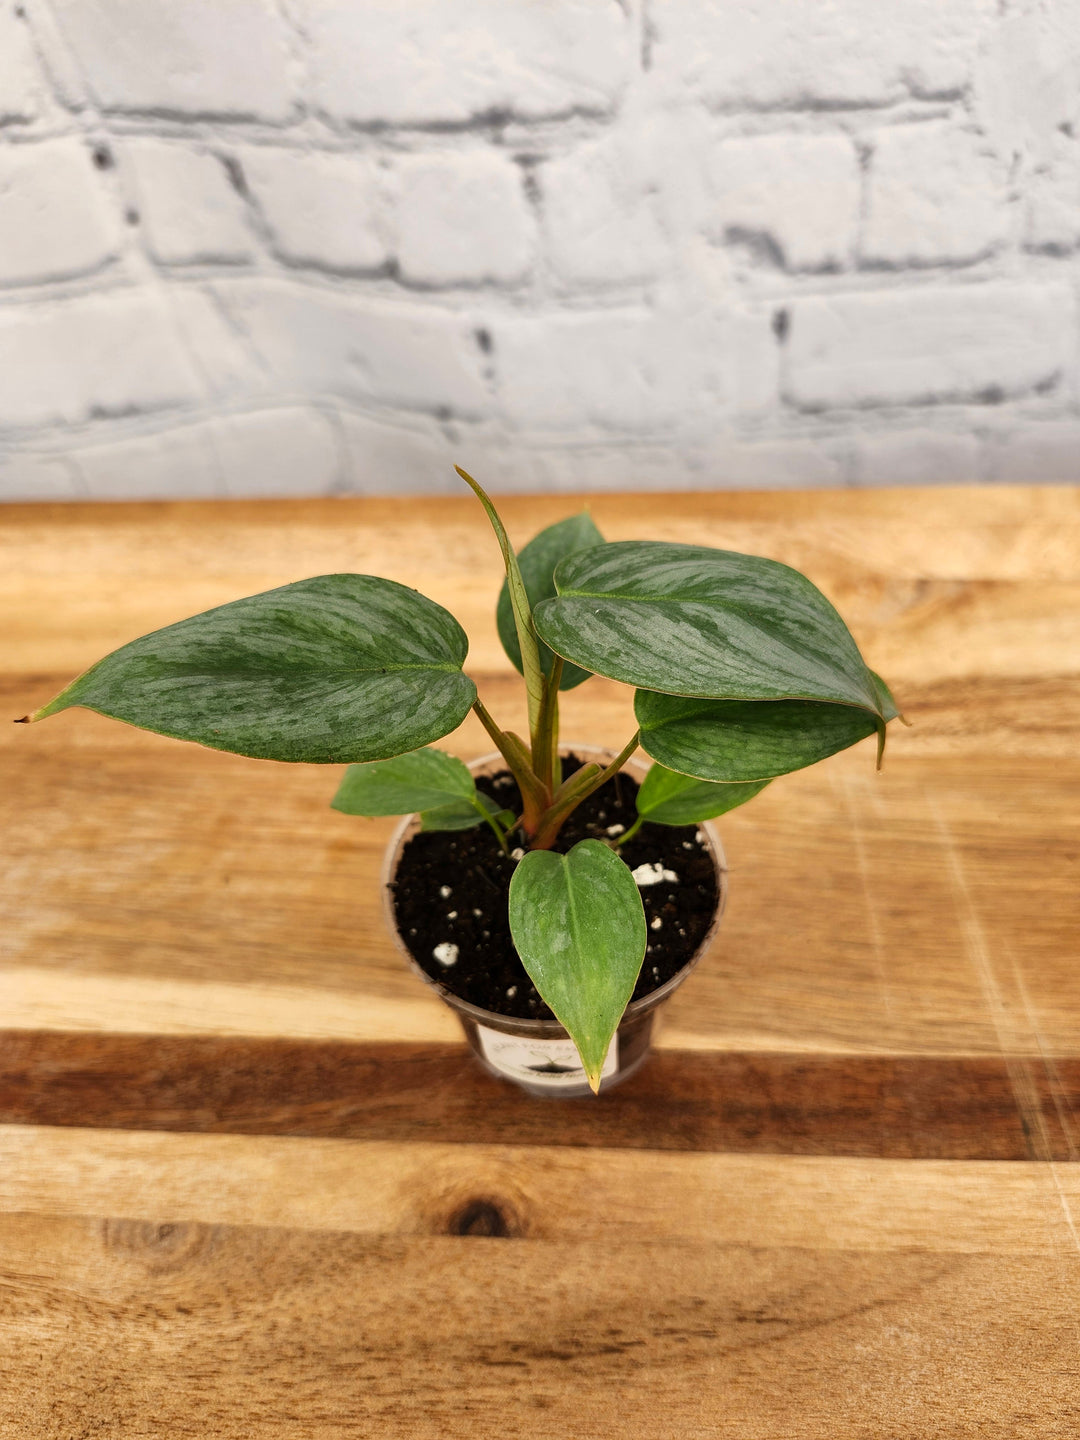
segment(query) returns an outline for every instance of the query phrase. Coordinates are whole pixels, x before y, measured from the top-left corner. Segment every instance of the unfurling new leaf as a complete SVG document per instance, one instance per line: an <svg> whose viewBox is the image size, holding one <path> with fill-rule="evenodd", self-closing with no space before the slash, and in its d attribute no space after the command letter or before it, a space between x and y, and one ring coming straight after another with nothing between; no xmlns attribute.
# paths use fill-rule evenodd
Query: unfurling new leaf
<svg viewBox="0 0 1080 1440"><path fill-rule="evenodd" d="M517 558L529 602L534 609L541 601L556 596L554 572L558 564L569 555L604 543L604 538L587 511L547 526L524 546ZM504 580L497 603L496 618L500 639L506 653L518 671L522 671L522 660L508 581ZM590 677L590 672L568 662L563 669L559 689L564 692L574 688ZM539 641L540 662L545 675L550 675L554 656L549 646Z"/></svg>

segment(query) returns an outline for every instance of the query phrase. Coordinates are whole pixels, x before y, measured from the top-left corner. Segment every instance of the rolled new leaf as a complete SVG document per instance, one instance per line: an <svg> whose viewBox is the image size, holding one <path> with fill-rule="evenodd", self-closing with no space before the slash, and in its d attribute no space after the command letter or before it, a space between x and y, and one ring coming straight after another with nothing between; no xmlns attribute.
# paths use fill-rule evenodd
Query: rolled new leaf
<svg viewBox="0 0 1080 1440"><path fill-rule="evenodd" d="M137 639L104 658L28 719L38 720L78 704L151 731L248 756L293 762L336 763L382 759L416 749L448 734L465 718L477 695L473 682L461 672L469 643L460 625L445 609L406 586L373 576L342 574L304 580L227 604Z"/></svg>
<svg viewBox="0 0 1080 1440"><path fill-rule="evenodd" d="M596 840L582 840L565 855L539 850L530 852L518 863L509 890L510 931L523 964L539 993L576 1044L591 1088L598 1091L603 1064L618 1023L633 993L648 939L641 897L629 868L608 846Z"/></svg>
<svg viewBox="0 0 1080 1440"><path fill-rule="evenodd" d="M661 764L653 764L637 793L636 804L638 813L644 821L672 826L684 826L716 818L747 802L759 793L769 781L758 781L747 783L713 783L672 771Z"/></svg>
<svg viewBox="0 0 1080 1440"><path fill-rule="evenodd" d="M807 767L873 734L879 725L874 714L849 706L793 700L748 702L694 699L639 690L635 696L635 711L640 728L640 744L647 754L669 769L698 779L727 783L758 782Z"/></svg>
<svg viewBox="0 0 1080 1440"><path fill-rule="evenodd" d="M881 720L881 697L846 625L829 601L808 579L788 566L763 558L705 547L659 542L617 542L567 557L555 570L558 597L541 602L533 612L536 632L557 654L592 672L648 690L675 695L741 700L809 699L862 708Z"/></svg>
<svg viewBox="0 0 1080 1440"><path fill-rule="evenodd" d="M547 526L524 546L517 558L528 599L532 607L556 595L554 572L557 565L569 555L605 543L604 538L587 511ZM508 583L505 579L498 598L496 617L498 632L505 652L518 671L522 672L522 659ZM559 687L562 692L574 688L590 677L590 671L568 662L564 667ZM551 648L541 641L539 645L540 662L546 676L550 674L554 657Z"/></svg>

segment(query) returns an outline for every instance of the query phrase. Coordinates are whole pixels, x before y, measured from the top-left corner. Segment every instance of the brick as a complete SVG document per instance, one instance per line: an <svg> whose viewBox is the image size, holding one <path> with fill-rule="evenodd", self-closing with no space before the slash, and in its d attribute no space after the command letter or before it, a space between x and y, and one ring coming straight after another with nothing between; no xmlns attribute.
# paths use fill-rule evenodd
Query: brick
<svg viewBox="0 0 1080 1440"><path fill-rule="evenodd" d="M210 290L185 285L169 287L167 291L169 316L186 354L196 369L204 389L210 397L228 399L260 393L269 387L271 380L253 349Z"/></svg>
<svg viewBox="0 0 1080 1440"><path fill-rule="evenodd" d="M286 407L224 417L212 423L212 434L225 494L231 497L295 497L328 495L336 489L342 462L334 429L326 417L311 408Z"/></svg>
<svg viewBox="0 0 1080 1440"><path fill-rule="evenodd" d="M1060 483L1080 484L1080 420L1074 419L1054 421L1031 421L1018 430L996 438L987 445L988 476L995 481L1027 484Z"/></svg>
<svg viewBox="0 0 1080 1440"><path fill-rule="evenodd" d="M467 415L486 412L490 403L482 374L484 358L469 317L426 306L400 302L368 301L275 281L239 280L216 287L222 303L249 339L273 380L293 393L341 397L396 407Z"/></svg>
<svg viewBox="0 0 1080 1440"><path fill-rule="evenodd" d="M277 254L292 264L314 266L341 272L374 271L388 260L384 218L383 173L374 161L362 156L248 146L241 157L244 172L271 235L272 244Z"/></svg>
<svg viewBox="0 0 1080 1440"><path fill-rule="evenodd" d="M1070 363L1075 327L1073 295L1064 284L999 284L938 286L875 294L851 294L808 298L794 303L788 349L787 399L807 409L966 400L994 401L1056 384Z"/></svg>
<svg viewBox="0 0 1080 1440"><path fill-rule="evenodd" d="M747 241L790 270L818 270L841 267L848 262L854 243L859 204L859 177L857 159L852 142L844 136L785 134L733 140L717 145L706 156L709 201L704 220L706 232L718 238Z"/></svg>
<svg viewBox="0 0 1080 1440"><path fill-rule="evenodd" d="M118 254L119 224L95 173L89 149L79 141L63 139L0 149L0 284L25 284L64 279L96 271Z"/></svg>
<svg viewBox="0 0 1080 1440"><path fill-rule="evenodd" d="M15 452L0 457L0 502L33 502L64 501L85 498L85 488L74 466L64 457Z"/></svg>
<svg viewBox="0 0 1080 1440"><path fill-rule="evenodd" d="M1052 158L1043 171L1032 177L1026 208L1024 242L1029 250L1052 254L1065 254L1080 246L1080 141L1059 133Z"/></svg>
<svg viewBox="0 0 1080 1440"><path fill-rule="evenodd" d="M978 440L971 434L954 434L922 429L858 436L853 439L852 450L855 483L868 485L951 484L967 483L979 479L981 471Z"/></svg>
<svg viewBox="0 0 1080 1440"><path fill-rule="evenodd" d="M717 405L725 398L723 323L708 309L689 315L657 315L645 310L508 319L492 323L497 388L502 412L513 425L523 430L587 432L595 427L631 432L671 429L686 415L705 427L714 426Z"/></svg>
<svg viewBox="0 0 1080 1440"><path fill-rule="evenodd" d="M25 122L34 119L39 113L42 103L42 87L40 74L25 22L15 15L13 8L5 7L0 12L0 122Z"/></svg>
<svg viewBox="0 0 1080 1440"><path fill-rule="evenodd" d="M978 42L995 18L996 0L906 0L902 5L890 0L783 0L659 0L651 6L653 83L677 99L700 99L712 106L774 109L823 106L884 105L909 95L957 95L971 78Z"/></svg>
<svg viewBox="0 0 1080 1440"><path fill-rule="evenodd" d="M147 138L125 142L124 154L132 170L138 209L148 250L158 262L168 265L244 262L253 254L252 238L245 218L243 201L230 184L219 157L181 144Z"/></svg>
<svg viewBox="0 0 1080 1440"><path fill-rule="evenodd" d="M348 493L380 495L413 494L461 496L468 493L453 466L461 464L494 494L533 492L546 487L537 450L511 441L499 427L490 423L441 425L422 416L381 417L345 411L338 416L346 444L347 459L343 488Z"/></svg>
<svg viewBox="0 0 1080 1440"><path fill-rule="evenodd" d="M731 310L729 314L725 348L733 413L743 419L759 420L773 415L779 406L782 348L776 333L776 313L750 313Z"/></svg>
<svg viewBox="0 0 1080 1440"><path fill-rule="evenodd" d="M364 0L346 5L334 0L304 0L305 29L310 39L314 103L334 117L354 123L404 125L468 122L475 117L502 111L527 119L561 115L575 110L610 111L634 61L631 21L616 0L532 0L508 6L500 0L462 0L451 6L443 0L414 0L399 6Z"/></svg>
<svg viewBox="0 0 1080 1440"><path fill-rule="evenodd" d="M30 307L18 306L0 312L0 374L4 374L3 424L19 427L81 422L102 415L117 415L190 403L202 398L202 385L181 342L166 303L157 295L141 291L122 291Z"/></svg>
<svg viewBox="0 0 1080 1440"><path fill-rule="evenodd" d="M1013 155L1038 168L1052 158L1056 143L1067 134L1076 135L1080 114L1080 32L1076 0L1041 0L1037 3L1000 5L1001 15L981 45L970 95L965 96L965 108L970 110L979 128L1004 155Z"/></svg>
<svg viewBox="0 0 1080 1440"><path fill-rule="evenodd" d="M754 443L721 442L710 452L703 474L705 488L729 489L734 488L758 489L835 488L845 484L844 472L838 456L823 442L808 437L790 440L771 440Z"/></svg>
<svg viewBox="0 0 1080 1440"><path fill-rule="evenodd" d="M82 475L89 494L96 500L131 500L215 498L223 493L207 425L198 424L179 427L155 434L110 441L74 451L71 456Z"/></svg>
<svg viewBox="0 0 1080 1440"><path fill-rule="evenodd" d="M1006 238L1009 223L1007 171L979 136L940 121L882 129L874 137L867 189L867 211L861 246L863 261L895 267L951 262L971 262L993 252Z"/></svg>
<svg viewBox="0 0 1080 1440"><path fill-rule="evenodd" d="M597 285L650 280L671 263L671 245L665 230L659 184L664 165L654 142L663 135L654 121L646 126L623 125L599 140L579 146L568 155L546 163L538 171L546 249L556 272L566 280Z"/></svg>
<svg viewBox="0 0 1080 1440"><path fill-rule="evenodd" d="M185 0L181 6L169 0L101 0L89 6L82 0L53 0L65 43L73 49L96 99L108 111L282 121L289 117L293 103L290 91L287 37L281 16L270 0L246 0L224 4L217 0Z"/></svg>
<svg viewBox="0 0 1080 1440"><path fill-rule="evenodd" d="M469 465L461 447L457 446L432 422L421 419L413 423L387 423L381 419L345 412L340 418L346 449L346 463L343 486L346 493L375 495L414 494L461 494L461 481L452 468L456 462Z"/></svg>
<svg viewBox="0 0 1080 1440"><path fill-rule="evenodd" d="M478 152L424 156L404 160L399 167L396 212L397 256L403 278L414 282L434 286L489 281L511 283L521 278L530 264L532 224L519 169L502 155Z"/></svg>
<svg viewBox="0 0 1080 1440"><path fill-rule="evenodd" d="M643 442L552 446L538 442L537 457L541 481L532 485L533 490L574 492L585 491L680 491L742 488L765 489L840 487L844 482L843 467L825 444L811 439L780 440L745 443L728 436L699 443L652 445Z"/></svg>

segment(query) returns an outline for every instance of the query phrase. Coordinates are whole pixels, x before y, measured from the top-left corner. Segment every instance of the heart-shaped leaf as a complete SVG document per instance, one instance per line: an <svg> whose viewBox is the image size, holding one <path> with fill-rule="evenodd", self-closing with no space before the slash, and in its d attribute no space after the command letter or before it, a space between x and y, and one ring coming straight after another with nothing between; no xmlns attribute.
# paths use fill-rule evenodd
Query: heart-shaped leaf
<svg viewBox="0 0 1080 1440"><path fill-rule="evenodd" d="M558 597L540 602L533 615L537 633L556 652L587 670L646 689L677 695L746 700L810 699L861 707L879 716L881 699L852 636L833 606L809 580L789 567L767 559L704 547L658 542L617 542L567 557L555 570Z"/></svg>
<svg viewBox="0 0 1080 1440"><path fill-rule="evenodd" d="M461 723L476 698L475 684L460 671L469 646L463 629L445 609L406 586L373 576L342 574L304 580L227 604L137 639L98 662L29 719L40 719L77 704L146 729L248 756L294 762L335 763L380 759L414 750L449 733Z"/></svg>
<svg viewBox="0 0 1080 1440"><path fill-rule="evenodd" d="M860 708L798 700L745 702L685 698L641 690L635 694L635 712L639 723L641 748L664 766L696 778L719 782L757 782L809 766L873 734L879 725L874 715Z"/></svg>
<svg viewBox="0 0 1080 1440"><path fill-rule="evenodd" d="M716 783L700 780L668 769L660 764L653 764L637 793L636 804L638 813L645 821L673 826L685 826L715 818L745 803L759 793L769 781L757 781L746 783Z"/></svg>
<svg viewBox="0 0 1080 1440"><path fill-rule="evenodd" d="M470 807L475 788L474 778L463 761L438 749L425 748L385 760L349 766L331 805L344 813L371 817L406 814L425 811L462 801Z"/></svg>
<svg viewBox="0 0 1080 1440"><path fill-rule="evenodd" d="M524 966L540 994L577 1046L591 1088L598 1091L603 1063L618 1023L633 993L648 940L641 897L629 868L609 847L596 840L582 840L564 855L549 851L532 851L517 865L509 890L510 931Z"/></svg>
<svg viewBox="0 0 1080 1440"><path fill-rule="evenodd" d="M518 563L531 607L556 595L554 572L557 565L570 554L606 543L588 512L583 512L542 529L518 554ZM508 583L504 581L497 604L496 617L498 631L504 650L518 671L522 671L521 653ZM571 690L591 676L589 671L569 662L564 667L559 687L561 691ZM551 648L541 641L539 645L540 661L545 675L550 675L554 656Z"/></svg>

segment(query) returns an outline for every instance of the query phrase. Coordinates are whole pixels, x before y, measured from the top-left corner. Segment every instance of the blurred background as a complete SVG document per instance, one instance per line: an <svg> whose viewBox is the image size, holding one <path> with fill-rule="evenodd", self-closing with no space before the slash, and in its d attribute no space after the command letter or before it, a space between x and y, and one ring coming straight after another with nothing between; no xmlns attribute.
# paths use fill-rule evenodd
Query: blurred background
<svg viewBox="0 0 1080 1440"><path fill-rule="evenodd" d="M1073 0L296 0L2 0L0 21L0 497L11 500L459 492L455 460L497 492L1080 480L1077 285L1080 274L1080 17Z"/></svg>

